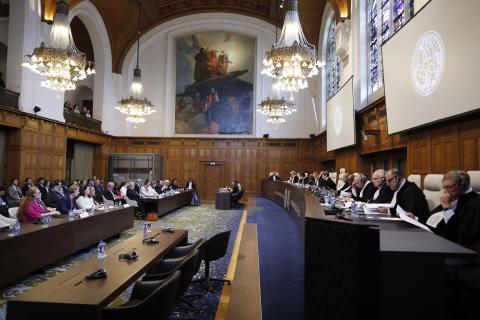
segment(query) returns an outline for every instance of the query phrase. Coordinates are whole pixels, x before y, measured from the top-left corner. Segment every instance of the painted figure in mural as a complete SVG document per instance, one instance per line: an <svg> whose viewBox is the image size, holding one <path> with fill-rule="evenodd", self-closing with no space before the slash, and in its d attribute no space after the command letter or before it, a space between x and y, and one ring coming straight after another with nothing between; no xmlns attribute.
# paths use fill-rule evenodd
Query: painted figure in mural
<svg viewBox="0 0 480 320"><path fill-rule="evenodd" d="M197 82L202 81L206 79L208 79L209 73L209 57L205 48L200 48L198 53L194 56L195 61L194 74L194 81Z"/></svg>
<svg viewBox="0 0 480 320"><path fill-rule="evenodd" d="M195 95L193 102L193 108L195 113L197 113L201 111L202 107L202 102L200 97L200 93L198 91Z"/></svg>
<svg viewBox="0 0 480 320"><path fill-rule="evenodd" d="M232 113L238 113L239 111L239 104L235 96L229 96L228 99L228 104Z"/></svg>
<svg viewBox="0 0 480 320"><path fill-rule="evenodd" d="M219 102L219 98L218 94L215 90L214 88L210 88L210 90L205 100L205 105L206 119L207 123L209 123L213 120L212 117L213 109L215 105Z"/></svg>
<svg viewBox="0 0 480 320"><path fill-rule="evenodd" d="M218 74L221 75L226 75L227 73L228 68L228 64L232 64L232 61L229 60L228 54L225 53L223 49L221 52L221 55L218 56Z"/></svg>
<svg viewBox="0 0 480 320"><path fill-rule="evenodd" d="M209 67L209 76L210 78L214 78L218 73L218 63L217 50L208 50L208 47L207 50Z"/></svg>

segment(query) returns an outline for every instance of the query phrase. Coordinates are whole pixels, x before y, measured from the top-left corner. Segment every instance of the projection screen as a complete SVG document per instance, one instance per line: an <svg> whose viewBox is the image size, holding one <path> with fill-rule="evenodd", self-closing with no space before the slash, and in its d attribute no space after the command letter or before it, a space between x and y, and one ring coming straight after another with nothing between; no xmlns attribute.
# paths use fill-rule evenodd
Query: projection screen
<svg viewBox="0 0 480 320"><path fill-rule="evenodd" d="M417 15L382 46L386 106L389 134L396 133L474 110L480 107L479 91L480 60L477 55L480 50L478 14L480 10L480 1L465 1L435 0L429 2Z"/></svg>
<svg viewBox="0 0 480 320"><path fill-rule="evenodd" d="M337 149L347 147L355 144L355 112L353 98L353 78L350 78L344 85L327 103L327 151L331 151Z"/></svg>

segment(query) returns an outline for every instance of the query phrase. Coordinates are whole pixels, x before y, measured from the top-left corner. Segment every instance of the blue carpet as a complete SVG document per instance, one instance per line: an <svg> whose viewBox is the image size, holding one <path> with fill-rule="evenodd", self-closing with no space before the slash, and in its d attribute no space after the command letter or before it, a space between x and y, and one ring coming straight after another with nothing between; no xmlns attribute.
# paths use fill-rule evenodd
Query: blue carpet
<svg viewBox="0 0 480 320"><path fill-rule="evenodd" d="M221 278L225 276L228 268L242 214L242 210L215 210L212 205L188 206L177 210L161 218L152 224L153 228L175 227L189 230L188 238L191 243L202 237L209 238L215 234L227 230L232 230L228 249L225 257L211 264L210 271L212 277ZM6 314L6 304L7 300L56 275L69 269L84 260L95 256L97 246L95 245L45 268L45 272L37 272L21 278L11 286L0 290L0 320L5 320ZM200 298L193 300L193 304L201 310L200 314L196 315L188 309L182 303L178 303L174 308L171 315L171 319L175 319L195 316L200 320L214 319L223 286L221 283L213 283L214 291L210 294L201 284L193 284L186 294L199 293L203 294ZM113 246L137 233L142 232L143 222L136 220L133 228L122 232L119 236L107 240L107 248ZM127 301L130 295L133 285L111 303L109 307L115 307ZM204 263L196 277L203 276Z"/></svg>
<svg viewBox="0 0 480 320"><path fill-rule="evenodd" d="M285 209L268 199L256 197L256 208L248 208L247 223L257 223L260 268L262 311L263 320L303 319L304 313L304 243L298 225Z"/></svg>

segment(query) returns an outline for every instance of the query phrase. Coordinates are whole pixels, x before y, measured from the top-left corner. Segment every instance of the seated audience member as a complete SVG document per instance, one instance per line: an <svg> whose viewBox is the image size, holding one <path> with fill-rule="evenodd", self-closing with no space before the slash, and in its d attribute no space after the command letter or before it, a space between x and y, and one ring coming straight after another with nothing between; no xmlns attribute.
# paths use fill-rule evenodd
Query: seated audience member
<svg viewBox="0 0 480 320"><path fill-rule="evenodd" d="M65 195L68 195L69 193L69 189L66 184L62 181L59 181L59 185L60 187L59 191Z"/></svg>
<svg viewBox="0 0 480 320"><path fill-rule="evenodd" d="M121 187L119 182L115 182L114 185L113 191L116 196L121 196L120 189Z"/></svg>
<svg viewBox="0 0 480 320"><path fill-rule="evenodd" d="M435 233L440 235L463 246L468 247L480 252L480 195L473 190L470 185L470 176L465 171L455 170L445 174L442 180L442 185L444 192L441 196L441 204L431 212L434 213L442 212L444 218L436 225Z"/></svg>
<svg viewBox="0 0 480 320"><path fill-rule="evenodd" d="M47 208L41 200L42 195L38 188L32 186L27 192L25 197L23 198L19 208L17 212L17 217L19 221L31 221L48 216L61 214L53 208Z"/></svg>
<svg viewBox="0 0 480 320"><path fill-rule="evenodd" d="M102 184L100 179L97 178L95 181L94 188L96 193L98 194L102 194L104 190L104 188Z"/></svg>
<svg viewBox="0 0 480 320"><path fill-rule="evenodd" d="M6 189L2 186L0 186L0 214L8 218L9 218L8 207L6 200L5 193L6 195Z"/></svg>
<svg viewBox="0 0 480 320"><path fill-rule="evenodd" d="M299 173L297 174L298 178L298 179L296 183L301 184L306 184L308 182L304 173Z"/></svg>
<svg viewBox="0 0 480 320"><path fill-rule="evenodd" d="M11 184L7 189L7 200L9 207L18 207L20 204L22 197L23 199L23 194L21 190L18 185L18 179L13 179L11 180Z"/></svg>
<svg viewBox="0 0 480 320"><path fill-rule="evenodd" d="M340 195L341 195L342 192L347 193L351 193L351 184L349 180L349 176L350 176L348 173L344 173L339 175L339 183L337 189L337 194Z"/></svg>
<svg viewBox="0 0 480 320"><path fill-rule="evenodd" d="M242 189L242 188L238 180L236 180L236 179L232 181L232 194L236 194L240 192Z"/></svg>
<svg viewBox="0 0 480 320"><path fill-rule="evenodd" d="M30 188L30 187L34 186L33 183L32 179L30 178L26 178L24 184L21 189L23 194L25 195L28 191Z"/></svg>
<svg viewBox="0 0 480 320"><path fill-rule="evenodd" d="M141 179L136 179L138 180L134 183L134 187L135 193L136 191L139 195L140 193L140 189L142 182L141 184L142 180Z"/></svg>
<svg viewBox="0 0 480 320"><path fill-rule="evenodd" d="M140 196L143 198L158 198L158 194L157 193L152 187L150 184L150 183L149 179L146 179L143 186L140 189Z"/></svg>
<svg viewBox="0 0 480 320"><path fill-rule="evenodd" d="M96 193L96 191L94 187L91 187L90 189L91 197L99 204L103 204L103 197L102 193Z"/></svg>
<svg viewBox="0 0 480 320"><path fill-rule="evenodd" d="M313 172L311 178L308 182L308 184L319 187L320 185L320 174L317 172Z"/></svg>
<svg viewBox="0 0 480 320"><path fill-rule="evenodd" d="M57 211L58 211L63 214L68 214L69 211L78 209L76 206L76 200L79 195L79 188L74 186L73 185L70 189L69 187L68 195L63 195L60 191L61 186L60 183L58 185L53 188L55 189L53 189L56 194L56 205Z"/></svg>
<svg viewBox="0 0 480 320"><path fill-rule="evenodd" d="M42 194L42 200L44 200L48 195L49 191L45 186L45 179L42 177L40 177L37 182L37 187L40 191Z"/></svg>
<svg viewBox="0 0 480 320"><path fill-rule="evenodd" d="M146 214L145 209L143 203L139 201L141 198L139 194L135 191L135 182L131 182L127 184L127 195L128 199L136 201L140 212L137 216L139 218L144 219L146 218Z"/></svg>
<svg viewBox="0 0 480 320"><path fill-rule="evenodd" d="M71 110L72 110L72 108L70 102L66 101L64 103L64 109Z"/></svg>
<svg viewBox="0 0 480 320"><path fill-rule="evenodd" d="M280 177L278 173L279 172L273 171L269 173L269 177L268 180L273 181L281 181Z"/></svg>
<svg viewBox="0 0 480 320"><path fill-rule="evenodd" d="M198 195L198 194L196 191L196 186L192 178L189 178L187 183L186 184L185 189L188 190L192 190L192 205L200 205L200 201Z"/></svg>
<svg viewBox="0 0 480 320"><path fill-rule="evenodd" d="M391 204L394 206L390 210L390 214L397 214L397 206L399 206L405 211L408 216L415 219L424 224L427 220L430 214L428 204L424 194L420 188L415 183L411 182L404 178L399 170L394 168L387 171L385 178L388 185L394 192Z"/></svg>
<svg viewBox="0 0 480 320"><path fill-rule="evenodd" d="M76 207L79 209L84 209L88 211L97 209L99 207L98 203L94 200L92 193L96 191L90 186L89 186L84 189L83 193L79 193L79 195L77 199L76 200Z"/></svg>
<svg viewBox="0 0 480 320"><path fill-rule="evenodd" d="M124 197L121 196L119 191L115 191L115 184L112 182L108 182L107 184L107 188L103 193L104 198L111 201L121 201L124 203L126 203L126 196Z"/></svg>
<svg viewBox="0 0 480 320"><path fill-rule="evenodd" d="M120 186L120 194L122 197L126 197L127 195L127 191L129 183L127 182L122 182L122 184Z"/></svg>
<svg viewBox="0 0 480 320"><path fill-rule="evenodd" d="M377 169L372 175L372 179L371 179L373 184L377 189L370 203L391 203L394 193L391 189L386 182L385 173L385 169Z"/></svg>
<svg viewBox="0 0 480 320"><path fill-rule="evenodd" d="M323 187L328 189L335 190L336 188L335 182L329 177L329 172L327 171L322 171L321 174L320 187Z"/></svg>
<svg viewBox="0 0 480 320"><path fill-rule="evenodd" d="M367 179L366 175L359 173L355 173L352 185L352 199L356 201L367 202L374 198L373 197L377 189L375 187L372 182Z"/></svg>
<svg viewBox="0 0 480 320"><path fill-rule="evenodd" d="M171 182L170 189L172 190L176 190L180 188L179 183L178 185L178 181L175 177L173 180L172 178L172 184Z"/></svg>
<svg viewBox="0 0 480 320"><path fill-rule="evenodd" d="M290 173L290 177L288 181L289 183L293 183L294 184L298 182L298 176L296 172L295 171L291 171Z"/></svg>

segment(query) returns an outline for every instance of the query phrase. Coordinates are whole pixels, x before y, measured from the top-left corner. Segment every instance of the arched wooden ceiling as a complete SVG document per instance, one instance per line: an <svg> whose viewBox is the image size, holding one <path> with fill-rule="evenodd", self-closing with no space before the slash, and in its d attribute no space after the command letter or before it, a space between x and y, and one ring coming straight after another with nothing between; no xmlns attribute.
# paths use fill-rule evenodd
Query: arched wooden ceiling
<svg viewBox="0 0 480 320"><path fill-rule="evenodd" d="M141 0L141 33L144 33L162 23L179 17L197 13L212 12L225 12L251 16L275 24L276 20L276 4L281 0ZM112 71L119 73L125 56L129 48L136 41L137 21L137 0L90 0L100 13L106 26L112 50ZM350 10L350 0L299 0L299 13L302 23L303 30L310 43L317 44L326 1L328 1L334 9L337 20L348 18ZM52 17L56 0L42 0L42 9L44 9L44 17ZM67 0L71 8L85 0ZM279 13L282 20L283 14Z"/></svg>

